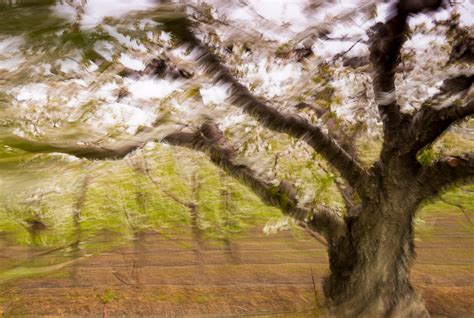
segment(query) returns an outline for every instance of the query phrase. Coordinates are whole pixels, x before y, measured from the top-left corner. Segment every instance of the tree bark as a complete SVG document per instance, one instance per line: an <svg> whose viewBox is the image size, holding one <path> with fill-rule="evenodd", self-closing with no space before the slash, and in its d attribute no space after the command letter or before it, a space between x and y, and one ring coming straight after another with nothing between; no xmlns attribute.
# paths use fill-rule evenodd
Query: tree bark
<svg viewBox="0 0 474 318"><path fill-rule="evenodd" d="M329 300L329 307L337 316L350 317L428 317L429 315L424 306L416 294L409 280L409 269L414 257L413 231L411 221L400 222L394 218L381 223L379 218L368 218L364 221L359 219L351 228L351 242L345 241L336 246L330 248L330 258L331 276L325 281L324 288L326 296ZM377 212L386 216L391 212L386 208L381 208Z"/></svg>
<svg viewBox="0 0 474 318"><path fill-rule="evenodd" d="M326 280L323 287L331 313L338 317L429 317L429 313L411 285L409 278L411 265L415 257L413 219L420 201L420 186L417 186L413 167L398 158L374 170L371 185L371 197L363 199L361 213L356 217L347 218L348 234L340 240L329 245L328 248L331 274Z"/></svg>

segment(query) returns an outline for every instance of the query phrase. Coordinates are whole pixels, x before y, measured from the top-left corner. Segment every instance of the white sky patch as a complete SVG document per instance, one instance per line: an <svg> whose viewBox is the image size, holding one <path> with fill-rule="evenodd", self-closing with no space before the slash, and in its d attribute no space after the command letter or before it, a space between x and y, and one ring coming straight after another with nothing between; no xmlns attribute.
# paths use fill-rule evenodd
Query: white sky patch
<svg viewBox="0 0 474 318"><path fill-rule="evenodd" d="M67 81L63 82L66 84L74 84L79 86L86 87L88 84L87 83L84 79L80 79L74 78L76 79L71 79Z"/></svg>
<svg viewBox="0 0 474 318"><path fill-rule="evenodd" d="M70 98L69 98L65 104L66 107L73 108L77 107L79 105L80 101L77 97L72 97Z"/></svg>
<svg viewBox="0 0 474 318"><path fill-rule="evenodd" d="M40 83L34 83L36 84L31 84L24 86L20 89L19 93L16 97L18 101L23 101L27 102L28 101L35 102L40 104L44 104L47 102L48 98L48 86L44 84Z"/></svg>
<svg viewBox="0 0 474 318"><path fill-rule="evenodd" d="M116 28L109 25L104 25L103 27L110 35L116 39L123 45L131 49L142 52L147 52L147 50L145 46L141 44L136 40L135 39L131 39L130 37L118 32Z"/></svg>
<svg viewBox="0 0 474 318"><path fill-rule="evenodd" d="M354 122L355 120L354 111L353 109L356 104L355 102L351 101L347 101L342 105L338 105L338 107L333 107L333 110L336 114L338 118L342 118L347 121L350 122Z"/></svg>
<svg viewBox="0 0 474 318"><path fill-rule="evenodd" d="M149 25L153 27L158 25L158 23L152 20L148 19L143 19L141 20L140 20L139 24L139 28L142 30L144 30L147 25Z"/></svg>
<svg viewBox="0 0 474 318"><path fill-rule="evenodd" d="M322 4L317 10L312 17L314 21L323 21L327 18L336 17L340 17L359 9L361 5L368 1L345 1L329 2Z"/></svg>
<svg viewBox="0 0 474 318"><path fill-rule="evenodd" d="M151 42L154 38L154 33L152 31L148 31L149 32L146 32L147 37Z"/></svg>
<svg viewBox="0 0 474 318"><path fill-rule="evenodd" d="M331 38L354 37L358 37L368 40L367 30L372 26L378 21L385 18L385 14L381 19L379 15L374 19L368 19L367 14L361 13L361 9L370 4L370 1L364 1L355 8L351 7L347 9L345 13L350 12L349 18L342 13L338 17L334 23L329 23L324 26L330 28L331 32L327 36Z"/></svg>
<svg viewBox="0 0 474 318"><path fill-rule="evenodd" d="M441 86L440 84L438 88L438 86L431 86L427 88L427 93L429 96L433 96L439 92L440 91L439 88Z"/></svg>
<svg viewBox="0 0 474 318"><path fill-rule="evenodd" d="M182 45L169 51L176 59L184 61L195 61L204 53L199 49L195 48L189 53L188 49L186 46ZM160 50L155 53L160 54Z"/></svg>
<svg viewBox="0 0 474 318"><path fill-rule="evenodd" d="M244 122L246 119L245 115L243 114L232 114L223 118L219 123L219 128L223 130L227 129L227 128L240 123Z"/></svg>
<svg viewBox="0 0 474 318"><path fill-rule="evenodd" d="M115 83L107 83L103 85L93 94L96 98L105 100L109 102L115 101L117 98L117 91L120 87Z"/></svg>
<svg viewBox="0 0 474 318"><path fill-rule="evenodd" d="M269 66L269 60L263 57L257 65L250 66L247 78L248 82L257 82L256 93L266 96L268 98L272 98L284 94L288 84L293 83L301 78L301 67L295 63L275 64L271 61Z"/></svg>
<svg viewBox="0 0 474 318"><path fill-rule="evenodd" d="M127 54L122 53L120 57L119 62L126 67L134 70L139 71L143 70L145 67L145 65L143 61L133 57Z"/></svg>
<svg viewBox="0 0 474 318"><path fill-rule="evenodd" d="M356 22L354 25L344 25L338 24L333 27L331 32L328 35L329 38L341 38L345 37L358 38L366 40L368 39L366 32L370 27L374 24L372 20L361 24Z"/></svg>
<svg viewBox="0 0 474 318"><path fill-rule="evenodd" d="M376 22L382 22L384 23L395 15L396 13L393 9L393 2L395 1L390 1L386 3L381 2L377 3L376 7L377 9L377 13Z"/></svg>
<svg viewBox="0 0 474 318"><path fill-rule="evenodd" d="M88 0L84 6L84 13L82 16L81 24L83 28L92 28L100 24L105 17L113 17L117 18L128 14L135 11L147 10L156 6L156 3L152 0L132 0L134 1L126 0ZM72 22L77 15L76 9L66 3L62 4L58 2L53 8L54 13L67 19Z"/></svg>
<svg viewBox="0 0 474 318"><path fill-rule="evenodd" d="M52 8L52 13L69 21L70 22L74 21L77 15L76 9L70 5L62 3L58 1Z"/></svg>
<svg viewBox="0 0 474 318"><path fill-rule="evenodd" d="M304 6L307 2L304 0L294 0L290 1L284 0L250 0L249 2L255 9L257 13L279 25L289 23L288 28L294 32L300 32L304 30L304 26L307 26L307 16L303 12Z"/></svg>
<svg viewBox="0 0 474 318"><path fill-rule="evenodd" d="M228 97L227 89L223 86L210 86L212 87L204 88L200 88L200 93L202 97L203 102L206 106L210 104L220 104L224 102Z"/></svg>
<svg viewBox="0 0 474 318"><path fill-rule="evenodd" d="M303 31L308 28L308 17L303 12L305 1L299 0L290 1L278 0L265 0L267 1L251 0L252 4L258 14L273 22L278 27L272 28L264 28L259 30L268 37L283 42L289 41L293 38L294 34Z"/></svg>
<svg viewBox="0 0 474 318"><path fill-rule="evenodd" d="M0 59L0 69L2 69L6 70L10 72L16 70L20 65L24 63L25 60L23 58L16 56L13 57L4 59Z"/></svg>
<svg viewBox="0 0 474 318"><path fill-rule="evenodd" d="M340 54L348 51L345 56L349 57L367 55L368 53L368 45L361 42L353 41L349 41L327 40L329 41L318 40L312 47L313 52L317 56L326 59L332 59L336 54Z"/></svg>
<svg viewBox="0 0 474 318"><path fill-rule="evenodd" d="M438 46L442 45L447 44L447 40L445 36L438 35L434 34L427 34L417 33L407 40L403 47L408 48L412 48L418 51L424 51L433 49L431 44L434 44Z"/></svg>
<svg viewBox="0 0 474 318"><path fill-rule="evenodd" d="M171 40L171 38L170 34L164 31L161 31L159 38L159 40L164 41L162 42L167 42Z"/></svg>
<svg viewBox="0 0 474 318"><path fill-rule="evenodd" d="M104 17L119 17L127 14L134 11L148 10L156 6L155 2L151 0L133 0L133 2L129 0L88 0L84 11L84 15L82 21L82 25L86 27L94 27L102 21Z"/></svg>
<svg viewBox="0 0 474 318"><path fill-rule="evenodd" d="M81 159L77 157L72 155L62 154L57 153L57 155L61 157L61 159L67 162L76 162L81 160Z"/></svg>
<svg viewBox="0 0 474 318"><path fill-rule="evenodd" d="M229 5L219 8L219 15L228 17L232 20L241 22L245 26L244 28L248 27L252 30L258 29L263 34L265 38L282 42L286 42L290 40L296 32L300 32L308 27L308 18L303 11L307 0L294 0L290 1L280 0L248 0L248 6L236 5Z"/></svg>
<svg viewBox="0 0 474 318"><path fill-rule="evenodd" d="M72 72L79 73L81 70L80 64L71 59L62 59L64 60L59 60L57 63L59 64L61 72L68 73Z"/></svg>
<svg viewBox="0 0 474 318"><path fill-rule="evenodd" d="M100 123L94 122L94 124L101 124L109 127L117 125L124 125L129 127L125 130L130 134L134 134L139 126L150 126L155 119L155 115L152 113L144 111L136 107L120 103L113 103L111 104L107 104L100 107L96 114L97 118Z"/></svg>
<svg viewBox="0 0 474 318"><path fill-rule="evenodd" d="M247 7L238 6L240 7L233 7L226 11L226 15L228 16L230 20L234 20L249 21L253 19L253 15Z"/></svg>
<svg viewBox="0 0 474 318"><path fill-rule="evenodd" d="M10 37L2 39L0 39L0 54L4 54L11 53L18 50L24 42L24 41L23 37L17 36L13 37Z"/></svg>
<svg viewBox="0 0 474 318"><path fill-rule="evenodd" d="M90 92L84 89L85 90L80 90L76 96L68 97L65 106L72 108L78 107L80 105L85 103L90 100L91 96ZM77 119L74 116L70 119L73 121Z"/></svg>
<svg viewBox="0 0 474 318"><path fill-rule="evenodd" d="M25 138L26 136L23 130L22 130L18 128L14 128L12 131L13 134L17 136Z"/></svg>
<svg viewBox="0 0 474 318"><path fill-rule="evenodd" d="M37 74L40 74L44 76L49 76L54 75L51 71L51 64L45 63L44 64L40 64L33 66L32 67L32 71Z"/></svg>
<svg viewBox="0 0 474 318"><path fill-rule="evenodd" d="M168 96L175 91L178 90L181 85L181 83L177 81L171 81L164 79L154 79L140 80L126 79L125 82L130 93L136 98L141 99L160 98L164 98Z"/></svg>
<svg viewBox="0 0 474 318"><path fill-rule="evenodd" d="M425 26L430 29L436 25L432 22L435 20L439 20L438 21L449 19L450 13L450 11L444 9L440 9L435 12L427 12L422 14L418 14L410 17L408 20L409 25L412 29L419 25L423 24L427 25Z"/></svg>
<svg viewBox="0 0 474 318"><path fill-rule="evenodd" d="M458 5L458 11L460 14L460 25L463 26L472 26L474 23L474 1L472 0L465 0L463 1L457 1Z"/></svg>
<svg viewBox="0 0 474 318"><path fill-rule="evenodd" d="M104 58L109 61L112 61L113 53L114 46L110 43L105 41L98 41L94 43L94 50Z"/></svg>
<svg viewBox="0 0 474 318"><path fill-rule="evenodd" d="M99 68L99 67L96 63L92 62L89 61L86 66L86 70L89 72L94 72L98 70Z"/></svg>
<svg viewBox="0 0 474 318"><path fill-rule="evenodd" d="M192 108L189 104L185 102L177 103L179 102L173 99L171 101L171 105L177 110L183 112L184 112Z"/></svg>
<svg viewBox="0 0 474 318"><path fill-rule="evenodd" d="M49 75L53 75L53 73L51 71L51 66L52 68L51 64L47 63L46 63L42 65L44 70L45 74Z"/></svg>

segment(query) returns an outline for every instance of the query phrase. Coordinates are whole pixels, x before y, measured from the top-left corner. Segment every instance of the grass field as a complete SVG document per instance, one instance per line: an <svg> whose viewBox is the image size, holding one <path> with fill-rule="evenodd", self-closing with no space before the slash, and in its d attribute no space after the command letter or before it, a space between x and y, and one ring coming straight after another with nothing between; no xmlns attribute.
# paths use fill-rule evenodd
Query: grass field
<svg viewBox="0 0 474 318"><path fill-rule="evenodd" d="M324 246L307 236L295 237L288 231L269 236L262 234L261 227L256 227L245 236L232 242L231 246L214 242L208 242L200 247L194 244L191 235L182 231L174 237L164 237L154 232L147 232L125 245L113 248L98 255L86 255L71 263L71 257L63 256L65 251L34 251L36 257L31 258L32 251L24 247L9 245L5 240L0 251L0 261L3 269L0 275L0 312L7 317L43 316L47 317L80 316L128 317L137 316L182 317L263 316L302 317L313 316L318 313L320 304L324 302L321 286L322 280L328 272L328 264ZM474 317L474 235L464 215L455 209L435 213L427 210L416 237L417 257L412 273L412 280L417 290L423 297L432 316L447 317Z"/></svg>

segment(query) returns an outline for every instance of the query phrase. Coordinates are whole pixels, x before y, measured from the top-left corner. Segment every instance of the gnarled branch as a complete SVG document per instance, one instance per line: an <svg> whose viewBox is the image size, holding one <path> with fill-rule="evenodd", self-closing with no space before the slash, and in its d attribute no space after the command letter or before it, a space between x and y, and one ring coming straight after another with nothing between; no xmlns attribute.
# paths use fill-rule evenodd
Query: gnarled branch
<svg viewBox="0 0 474 318"><path fill-rule="evenodd" d="M274 131L288 134L293 137L305 140L314 150L322 155L331 165L335 167L344 179L361 194L364 189L363 184L367 174L363 167L341 147L332 137L327 134L319 127L313 125L302 117L287 113L282 113L262 102L256 97L232 75L229 69L219 61L219 58L214 54L194 35L190 29L190 21L183 16L170 18L167 14L167 19L163 21L165 30L172 33L179 39L190 46L198 52L197 62L201 65L205 67L207 73L213 77L215 82L222 83L229 85L230 97L231 102L242 109L248 114L254 117L265 127Z"/></svg>

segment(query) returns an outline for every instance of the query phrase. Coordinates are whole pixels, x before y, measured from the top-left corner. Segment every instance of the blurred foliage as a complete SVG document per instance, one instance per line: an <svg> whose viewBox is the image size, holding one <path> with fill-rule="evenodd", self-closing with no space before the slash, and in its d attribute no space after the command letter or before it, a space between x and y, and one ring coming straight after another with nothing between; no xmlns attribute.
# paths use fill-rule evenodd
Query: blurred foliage
<svg viewBox="0 0 474 318"><path fill-rule="evenodd" d="M166 236L189 233L194 225L207 241L233 240L253 226L268 222L267 227L279 230L291 228L298 237L297 226L276 209L266 206L249 190L211 164L205 156L189 150L160 145L142 150L121 161L90 162L63 155L33 155L0 145L0 237L13 243L34 249L63 248L64 254L71 254L71 247L77 240L82 255L96 253L135 238L145 231L154 231ZM165 46L168 52L178 47L178 42L172 35L169 41L158 38L167 35L153 22L176 17L169 12L154 11L138 13L130 20L107 18L94 28L86 29L53 13L54 0L0 1L0 39L18 36L20 55L26 59L17 70L5 74L5 87L14 83L17 88L28 82L42 82L65 96L50 98L43 106L31 105L28 114L22 113L15 124L8 121L7 107L15 98L11 90L0 91L1 128L19 128L24 133L40 140L42 135L52 137L59 117L64 141L95 139L95 133L88 135L76 128L76 124L85 125L94 115L105 97L99 95L92 97L94 90L106 84L122 85L123 80L115 79L120 67L117 62L123 52L146 62ZM252 125L252 119L246 118L246 127L237 125L225 131L226 137L240 142L240 155L254 161L259 168L265 168L268 178L286 179L295 185L298 196L304 201L325 204L343 213L343 201L337 189L339 178L322 158L299 141ZM310 87L295 93L297 102L304 102L306 98L321 109L330 110L344 102L330 82L336 74L333 65L320 62L309 78ZM420 216L441 211L455 211L467 214L474 209L472 198L473 187L451 189L438 200L425 204ZM474 148L473 140L451 130L432 146L419 153L418 161L426 165L445 153L455 154ZM59 83L82 76L71 71L62 71L61 64L64 60L73 61L79 69L92 74L94 80L88 92L90 100L75 106L75 110L65 110L64 103L86 89L82 87L60 87ZM382 143L381 138L364 136L356 140L359 158L369 168L378 157ZM149 104L160 105L160 109L151 109L162 116L175 111L169 97ZM200 98L200 81L196 81L185 91L183 100ZM25 276L35 273L26 267L4 273L6 278ZM97 48L99 42L110 44L110 56L107 60ZM123 133L122 127L107 130L107 138L112 139ZM249 64L240 56L226 56L232 64ZM429 232L429 225L417 218L416 227ZM461 129L474 129L474 120L462 123ZM282 55L288 48L286 43L276 48L277 55ZM113 294L103 294L104 304L114 299ZM323 120L335 119L335 112L330 111ZM100 73L88 72L93 62ZM254 91L261 83L255 81L249 85ZM246 44L240 47L248 56L250 51ZM210 20L211 9L201 12ZM215 34L208 40L220 44ZM197 215L192 215L191 204L195 204ZM143 53L133 47L143 44ZM42 68L40 72L33 72L34 67ZM17 107L9 110L17 115ZM91 181L83 186L85 177ZM184 25L172 24L173 29ZM184 49L182 55L190 55ZM344 124L333 120L338 126Z"/></svg>
<svg viewBox="0 0 474 318"><path fill-rule="evenodd" d="M270 220L269 226L283 222L282 229L295 229L293 223L281 219L279 210L263 205L255 195L232 178L225 175L202 155L189 150L158 145L151 150L143 150L128 159L120 161L90 162L53 155L17 156L16 169L1 170L0 234L17 244L35 247L53 248L71 245L80 234L80 246L84 253L95 253L135 238L144 231L156 231L166 236L190 232L192 224L190 209L187 204L191 202L197 205L198 220L197 226L206 240L232 240L252 227ZM335 207L343 204L334 183L336 177L314 164L288 157L280 160L279 174L290 173L304 179L313 180L315 192L314 196L317 201L330 202ZM430 202L422 210L421 216L433 212L464 209L463 214L474 210L472 199L473 186L453 189L442 196L441 200ZM416 226L425 230L429 228L420 219ZM91 180L86 186L81 187L85 176ZM76 211L79 215L77 223L74 219ZM50 174L53 166L56 173ZM85 201L78 205L79 200Z"/></svg>
<svg viewBox="0 0 474 318"><path fill-rule="evenodd" d="M277 210L263 205L255 195L234 180L228 177L223 178L218 169L204 158L188 150L157 146L153 152L135 156L146 161L148 172L143 174L132 167L129 160L108 162L56 161L53 156L38 155L28 163L17 162L17 168L23 166L25 170L2 170L2 188L0 212L0 233L17 244L50 248L72 244L80 231L81 248L94 252L134 238L141 232L151 230L167 235L189 230L191 226L190 210L185 204L192 202L196 203L199 216L199 229L209 240L231 239L253 226L279 214ZM85 174L91 181L86 187L80 188ZM78 225L74 221L74 214L80 204ZM38 229L32 230L32 222L40 225ZM50 175L53 165L58 175ZM81 191L84 202L80 205ZM47 173L43 165L50 167ZM105 237L106 244L100 247ZM223 188L227 193L223 199ZM25 178L24 173L28 173L29 177Z"/></svg>
<svg viewBox="0 0 474 318"><path fill-rule="evenodd" d="M51 6L55 4L56 0L24 0L10 1L4 0L0 2L0 35L17 35L26 33L33 37L56 30L64 24L64 19L52 14L51 10Z"/></svg>
<svg viewBox="0 0 474 318"><path fill-rule="evenodd" d="M431 164L437 157L437 156L434 150L430 148L425 148L427 149L424 149L418 153L417 158L418 162L426 166Z"/></svg>

